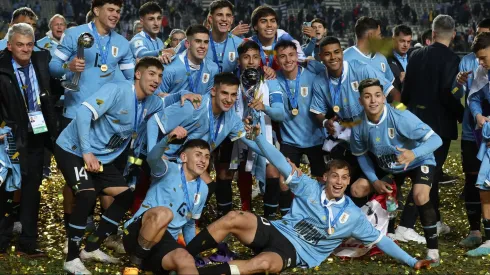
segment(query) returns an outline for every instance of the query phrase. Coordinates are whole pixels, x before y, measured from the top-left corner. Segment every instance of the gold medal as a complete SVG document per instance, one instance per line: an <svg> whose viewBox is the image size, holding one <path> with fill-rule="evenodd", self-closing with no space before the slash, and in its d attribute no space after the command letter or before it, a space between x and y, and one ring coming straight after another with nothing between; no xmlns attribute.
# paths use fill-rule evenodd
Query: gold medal
<svg viewBox="0 0 490 275"><path fill-rule="evenodd" d="M103 66L102 64L100 68L102 72L106 72L108 70L108 66L105 64L103 64Z"/></svg>
<svg viewBox="0 0 490 275"><path fill-rule="evenodd" d="M333 111L337 113L340 111L340 107L337 105L336 104L333 108Z"/></svg>
<svg viewBox="0 0 490 275"><path fill-rule="evenodd" d="M333 227L329 227L327 231L328 234L330 235L334 234L335 231Z"/></svg>
<svg viewBox="0 0 490 275"><path fill-rule="evenodd" d="M299 112L297 108L293 108L291 112L293 116L294 114L294 116L298 115Z"/></svg>

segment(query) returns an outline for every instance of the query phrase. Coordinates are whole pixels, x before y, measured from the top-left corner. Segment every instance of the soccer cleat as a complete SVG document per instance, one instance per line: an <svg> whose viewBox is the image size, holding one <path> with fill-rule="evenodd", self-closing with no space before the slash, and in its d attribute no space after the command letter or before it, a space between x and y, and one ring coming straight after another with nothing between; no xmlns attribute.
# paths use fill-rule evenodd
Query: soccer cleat
<svg viewBox="0 0 490 275"><path fill-rule="evenodd" d="M98 249L91 252L88 252L84 250L81 251L80 255L80 259L83 261L95 261L103 263L115 264L119 264L121 261L117 258L111 256L103 252L99 249Z"/></svg>
<svg viewBox="0 0 490 275"><path fill-rule="evenodd" d="M440 235L444 235L450 233L451 229L448 225L440 221L438 221L436 225L437 225L437 234Z"/></svg>
<svg viewBox="0 0 490 275"><path fill-rule="evenodd" d="M218 251L210 256L209 259L210 260L213 262L225 263L231 261L236 257L234 252L231 251L226 243L220 243L218 246Z"/></svg>
<svg viewBox="0 0 490 275"><path fill-rule="evenodd" d="M76 258L76 259L64 263L63 268L66 271L72 274L89 275L93 274L88 270L86 268L82 262L81 262L80 258Z"/></svg>
<svg viewBox="0 0 490 275"><path fill-rule="evenodd" d="M481 246L477 248L469 251L465 254L468 256L473 257L485 256L490 255L490 247L482 246Z"/></svg>
<svg viewBox="0 0 490 275"><path fill-rule="evenodd" d="M125 254L126 252L121 238L117 235L111 235L104 241L104 245L109 249L110 249L119 254Z"/></svg>
<svg viewBox="0 0 490 275"><path fill-rule="evenodd" d="M416 242L420 244L426 244L426 239L422 236L420 235L411 228L407 228L402 226L398 226L396 230L395 229L394 239L403 242L413 241Z"/></svg>
<svg viewBox="0 0 490 275"><path fill-rule="evenodd" d="M64 243L63 252L65 255L68 254L68 239L67 237Z"/></svg>
<svg viewBox="0 0 490 275"><path fill-rule="evenodd" d="M482 240L481 236L477 236L469 235L467 237L459 242L459 245L466 248L471 248L479 246L482 242Z"/></svg>
<svg viewBox="0 0 490 275"><path fill-rule="evenodd" d="M439 254L439 253L438 249L427 249L427 258L425 259L435 261L430 264L431 267L436 267L440 265L441 261Z"/></svg>

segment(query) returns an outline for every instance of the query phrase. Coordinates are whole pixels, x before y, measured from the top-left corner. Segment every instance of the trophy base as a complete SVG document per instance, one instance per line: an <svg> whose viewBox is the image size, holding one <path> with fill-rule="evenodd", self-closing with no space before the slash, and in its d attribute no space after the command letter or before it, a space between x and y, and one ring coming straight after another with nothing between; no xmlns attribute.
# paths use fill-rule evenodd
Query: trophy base
<svg viewBox="0 0 490 275"><path fill-rule="evenodd" d="M79 91L79 89L78 85L73 84L72 82L67 80L68 81L64 81L61 83L62 87L70 91L77 92Z"/></svg>

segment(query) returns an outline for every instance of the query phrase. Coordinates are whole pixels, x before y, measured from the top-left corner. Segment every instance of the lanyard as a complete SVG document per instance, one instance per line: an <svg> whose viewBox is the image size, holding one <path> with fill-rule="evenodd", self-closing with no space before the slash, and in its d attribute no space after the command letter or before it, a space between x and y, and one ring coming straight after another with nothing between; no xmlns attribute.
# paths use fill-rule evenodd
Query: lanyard
<svg viewBox="0 0 490 275"><path fill-rule="evenodd" d="M137 133L138 128L143 118L144 108L145 108L146 100L142 101L141 114L140 116L138 110L138 100L135 91L134 96L135 113L134 118L134 133ZM139 119L138 118L139 115Z"/></svg>
<svg viewBox="0 0 490 275"><path fill-rule="evenodd" d="M285 79L286 93L290 102L292 108L297 108L298 104L297 100L299 91L300 81L301 71L302 71L300 67L298 67L297 75L295 81L295 87L294 94L291 93L289 85L289 81L286 77Z"/></svg>
<svg viewBox="0 0 490 275"><path fill-rule="evenodd" d="M328 227L333 229L338 221L338 220L345 210L349 204L349 200L347 199L346 199L344 204L342 208L336 216L331 224L326 223L330 226ZM329 219L329 215L328 208L325 206L323 206L323 207L325 214L326 218ZM332 213L333 215L333 210Z"/></svg>
<svg viewBox="0 0 490 275"><path fill-rule="evenodd" d="M268 56L269 60L268 65L266 62L266 57L264 52L263 47L260 41L257 37L258 36L253 36L253 38L252 38L259 46L261 58L263 66L265 66L272 67L274 58L274 56L273 52L277 41L275 37L272 45L272 49L271 52L273 53Z"/></svg>
<svg viewBox="0 0 490 275"><path fill-rule="evenodd" d="M97 43L100 52L101 60L101 61L103 65L107 65L107 60L109 47L111 40L111 35L112 31L109 31L109 38L106 44L105 48L102 48L100 38L95 25L93 21L92 23L92 27L95 39Z"/></svg>
<svg viewBox="0 0 490 275"><path fill-rule="evenodd" d="M221 55L221 61L219 61L216 50L214 41L212 37L211 31L210 30L209 35L210 41L213 54L213 58L214 62L218 65L220 74L223 70L223 64L224 56L228 40L228 39L230 36L231 35L227 35L226 38Z"/></svg>
<svg viewBox="0 0 490 275"><path fill-rule="evenodd" d="M28 96L29 96L27 92L27 85L24 85L24 83L21 76L20 75L18 69L16 65L16 63L12 58L12 64L14 71L14 72L17 76L17 77L20 82L19 87L24 96L24 101L26 109L29 113L30 110L28 104ZM32 64L29 64L29 68L31 65ZM30 72L30 67L29 69L29 74ZM31 83L27 84L30 85L31 85Z"/></svg>
<svg viewBox="0 0 490 275"><path fill-rule="evenodd" d="M185 177L184 171L182 166L180 170L181 174L181 178L182 184L187 206L187 209L189 213L192 212L194 205L194 204L190 199L188 190L187 185L187 181ZM199 176L196 180L197 182L197 189L196 194L199 194L200 187L201 183L201 180Z"/></svg>
<svg viewBox="0 0 490 275"><path fill-rule="evenodd" d="M156 45L155 47L154 41L147 33L143 31L145 35L146 38L150 41L152 46L152 50L158 50L158 41L155 40L156 44Z"/></svg>
<svg viewBox="0 0 490 275"><path fill-rule="evenodd" d="M332 83L331 78L330 78L327 73L326 78L327 82L329 85L330 92L333 94L332 101L333 99L333 105L336 106L340 105L340 103L338 103L338 98L340 97L341 87L343 75L343 69L340 77L338 82L337 89L335 90Z"/></svg>
<svg viewBox="0 0 490 275"><path fill-rule="evenodd" d="M214 145L218 134L219 133L219 129L221 125L222 120L224 116L223 113L220 114L217 122L217 124L215 127L215 121L214 116L212 110L212 104L210 101L209 106L209 133L212 145Z"/></svg>
<svg viewBox="0 0 490 275"><path fill-rule="evenodd" d="M193 81L190 68L189 63L187 56L187 54L184 55L184 60L185 68L187 72L187 75L190 88L193 93L198 93L197 88L198 88L198 84L200 80L203 70L204 65L203 62L201 62L199 71L197 76L193 83Z"/></svg>

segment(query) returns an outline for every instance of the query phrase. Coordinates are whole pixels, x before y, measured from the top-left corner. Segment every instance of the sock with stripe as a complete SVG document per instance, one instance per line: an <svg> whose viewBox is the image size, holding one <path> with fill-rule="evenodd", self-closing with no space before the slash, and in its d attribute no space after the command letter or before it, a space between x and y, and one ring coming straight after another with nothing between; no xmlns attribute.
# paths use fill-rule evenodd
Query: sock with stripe
<svg viewBox="0 0 490 275"><path fill-rule="evenodd" d="M217 179L216 184L216 197L218 212L219 217L221 217L225 215L230 211L231 211L233 206L232 203L232 194L233 196L232 187L232 180L223 180Z"/></svg>
<svg viewBox="0 0 490 275"><path fill-rule="evenodd" d="M96 199L96 194L94 190L85 190L77 193L76 198L77 202L70 217L70 221L68 224L68 252L66 262L79 258L80 248L81 241L84 235L88 215L91 209L95 205Z"/></svg>
<svg viewBox="0 0 490 275"><path fill-rule="evenodd" d="M285 191L280 190L279 203L279 207L281 215L282 216L286 215L289 211L291 207L292 201L292 194L290 189L289 189Z"/></svg>
<svg viewBox="0 0 490 275"><path fill-rule="evenodd" d="M438 241L437 228L436 224L437 222L436 213L430 200L425 204L417 207L419 211L421 223L424 231L424 235L426 239L428 249L438 249Z"/></svg>
<svg viewBox="0 0 490 275"><path fill-rule="evenodd" d="M268 219L271 218L275 218L276 213L279 205L279 201L280 187L279 178L267 178L266 181L264 197L263 196L264 204L264 217Z"/></svg>

